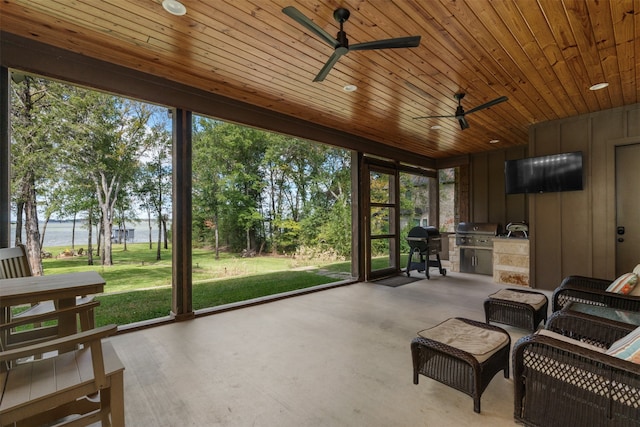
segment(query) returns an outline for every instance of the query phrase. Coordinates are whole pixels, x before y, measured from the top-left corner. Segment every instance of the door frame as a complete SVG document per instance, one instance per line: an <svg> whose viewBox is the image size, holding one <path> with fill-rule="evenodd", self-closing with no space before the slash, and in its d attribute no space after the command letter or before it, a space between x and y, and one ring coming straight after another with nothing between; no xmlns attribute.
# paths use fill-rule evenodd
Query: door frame
<svg viewBox="0 0 640 427"><path fill-rule="evenodd" d="M606 266L607 273L606 277L616 277L616 237L617 215L616 208L617 204L616 179L616 148L622 146L640 144L640 136L634 136L625 138L608 140L606 144L606 157L605 161L606 167L606 188L610 188L614 190L607 193L605 197L606 209L606 218L605 222L606 236L606 252L612 255L607 257Z"/></svg>
<svg viewBox="0 0 640 427"><path fill-rule="evenodd" d="M363 233L363 241L365 249L364 259L365 269L365 281L391 276L400 272L400 221L399 210L400 206L399 187L399 169L391 162L385 162L378 159L368 158L365 157L363 166L362 177ZM370 178L370 173L373 171L389 175L389 203L371 203ZM370 222L370 213L373 205L380 207L386 207L390 208L393 216L389 221L389 233L384 235L377 235L372 238ZM372 270L372 239L391 239L393 243L389 248L390 267L377 270Z"/></svg>

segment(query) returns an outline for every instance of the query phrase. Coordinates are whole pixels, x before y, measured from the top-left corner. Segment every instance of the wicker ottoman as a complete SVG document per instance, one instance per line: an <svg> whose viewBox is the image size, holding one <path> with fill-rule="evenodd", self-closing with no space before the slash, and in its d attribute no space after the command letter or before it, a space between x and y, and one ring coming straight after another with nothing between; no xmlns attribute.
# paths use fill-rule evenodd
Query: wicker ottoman
<svg viewBox="0 0 640 427"><path fill-rule="evenodd" d="M417 337L412 340L411 349L413 364L413 382L418 385L419 373L465 393L474 398L474 412L480 413L480 398L493 377L502 369L505 378L509 378L510 335L501 328L484 323L462 318L451 318L431 328L419 332Z"/></svg>
<svg viewBox="0 0 640 427"><path fill-rule="evenodd" d="M488 297L484 302L484 308L487 324L491 321L509 325L529 330L534 332L542 320L543 324L547 319L548 299L545 295L539 292L521 289L502 289Z"/></svg>

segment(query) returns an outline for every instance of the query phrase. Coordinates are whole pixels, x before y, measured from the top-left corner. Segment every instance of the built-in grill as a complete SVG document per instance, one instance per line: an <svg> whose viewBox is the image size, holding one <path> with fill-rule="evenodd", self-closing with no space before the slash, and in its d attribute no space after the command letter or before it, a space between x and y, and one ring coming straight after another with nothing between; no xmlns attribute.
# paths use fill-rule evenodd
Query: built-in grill
<svg viewBox="0 0 640 427"><path fill-rule="evenodd" d="M430 279L429 271L429 267L437 267L441 275L446 276L446 270L442 268L439 252L440 253L442 246L441 235L436 227L430 226L426 227L416 226L410 230L407 237L407 241L410 247L410 252L406 272L409 277L411 270L416 270L420 272L424 271L427 279ZM412 261L414 257L420 261Z"/></svg>
<svg viewBox="0 0 640 427"><path fill-rule="evenodd" d="M456 244L459 248L460 254L460 271L462 272L493 275L493 261L492 256L493 238L498 234L499 228L498 224L488 223L480 223L460 222L456 230Z"/></svg>

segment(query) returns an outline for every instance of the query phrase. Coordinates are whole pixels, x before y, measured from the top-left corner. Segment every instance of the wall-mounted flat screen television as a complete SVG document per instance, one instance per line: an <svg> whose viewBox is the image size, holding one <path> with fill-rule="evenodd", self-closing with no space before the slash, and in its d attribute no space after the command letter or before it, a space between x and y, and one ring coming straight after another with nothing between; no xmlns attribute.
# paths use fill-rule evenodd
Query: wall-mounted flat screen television
<svg viewBox="0 0 640 427"><path fill-rule="evenodd" d="M558 154L505 161L505 187L506 194L537 193L583 190L583 157L582 152L571 152Z"/></svg>

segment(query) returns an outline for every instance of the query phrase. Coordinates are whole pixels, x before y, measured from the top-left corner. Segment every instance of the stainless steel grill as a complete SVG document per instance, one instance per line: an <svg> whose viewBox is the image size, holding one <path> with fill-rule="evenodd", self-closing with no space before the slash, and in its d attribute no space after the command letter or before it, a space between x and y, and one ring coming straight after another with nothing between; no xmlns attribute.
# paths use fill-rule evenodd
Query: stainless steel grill
<svg viewBox="0 0 640 427"><path fill-rule="evenodd" d="M456 246L483 247L493 247L493 239L498 233L499 224L485 223L474 223L462 222L458 224L456 232Z"/></svg>
<svg viewBox="0 0 640 427"><path fill-rule="evenodd" d="M424 227L417 226L410 230L407 237L407 241L410 247L410 252L406 272L409 277L411 270L416 270L420 272L424 271L427 279L430 279L429 271L429 267L437 267L441 275L446 276L446 269L442 269L439 251L440 253L442 245L441 236L437 228L432 226ZM414 256L419 257L419 261L412 261Z"/></svg>
<svg viewBox="0 0 640 427"><path fill-rule="evenodd" d="M493 238L498 234L499 228L498 224L488 223L476 223L460 222L456 230L456 244L459 248L460 264L460 271L462 272L493 275L493 260L492 256Z"/></svg>

